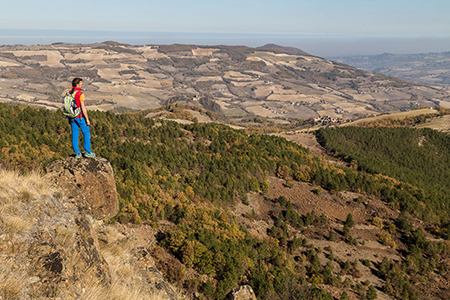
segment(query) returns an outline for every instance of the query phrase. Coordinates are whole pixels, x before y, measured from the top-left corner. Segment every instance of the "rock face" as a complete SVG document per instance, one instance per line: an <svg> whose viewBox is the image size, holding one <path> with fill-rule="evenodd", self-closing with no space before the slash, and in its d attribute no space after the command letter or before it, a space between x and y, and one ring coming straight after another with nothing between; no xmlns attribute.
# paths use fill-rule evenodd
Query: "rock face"
<svg viewBox="0 0 450 300"><path fill-rule="evenodd" d="M74 269L75 270L88 270L92 271L96 277L100 279L103 284L111 284L111 277L108 265L99 250L99 244L97 235L89 219L81 207L79 209L79 213L75 220L77 232L77 236L76 244L78 248L80 257L80 261Z"/></svg>
<svg viewBox="0 0 450 300"><path fill-rule="evenodd" d="M82 188L77 186L79 173L99 181L95 185L84 189L104 189L107 183L98 178L108 173L103 160L76 160L69 158L49 166L47 177L52 178L57 182L72 187L73 191L65 191L39 174L24 176L12 171L4 171L0 169L0 177L3 181L0 191L0 299L63 299L67 300L90 299L152 299L171 300L178 299L178 294L164 278L155 266L155 261L148 250L149 245L141 245L136 237L134 229L127 231L126 226L119 224L107 224L102 220L96 220L74 201L67 198L67 194L79 193ZM149 234L156 232L152 230L142 231ZM89 167L93 170L90 175Z"/></svg>
<svg viewBox="0 0 450 300"><path fill-rule="evenodd" d="M227 296L227 299L236 300L257 300L257 299L252 289L249 285L245 285L233 289Z"/></svg>
<svg viewBox="0 0 450 300"><path fill-rule="evenodd" d="M153 266L148 268L144 270L145 274L144 276L145 276L149 284L154 288L158 290L164 291L165 295L165 298L166 296L168 300L173 300L177 299L177 298L176 294L172 288L165 279L161 273L157 268Z"/></svg>
<svg viewBox="0 0 450 300"><path fill-rule="evenodd" d="M95 281L105 287L109 287L112 281L109 267L99 249L97 235L88 216L84 212L83 208L77 208L68 206L63 208L52 217L47 217L41 220L41 224L46 228L51 228L61 222L66 222L64 227L60 225L56 231L49 234L43 231L39 228L35 237L33 250L33 255L38 256L36 267L34 269L36 277L36 287L44 295L49 297L55 294L59 290L64 290L67 297L72 298L68 295L74 295L82 289L80 283L87 281ZM63 247L55 242L62 233L57 231L64 230L65 242L71 247ZM78 214L74 213L78 209Z"/></svg>
<svg viewBox="0 0 450 300"><path fill-rule="evenodd" d="M96 219L107 219L116 215L119 209L116 187L112 168L107 160L100 158L85 158L77 159L74 157L69 157L51 163L46 167L47 176L64 191L64 195L73 200L78 205L82 207Z"/></svg>

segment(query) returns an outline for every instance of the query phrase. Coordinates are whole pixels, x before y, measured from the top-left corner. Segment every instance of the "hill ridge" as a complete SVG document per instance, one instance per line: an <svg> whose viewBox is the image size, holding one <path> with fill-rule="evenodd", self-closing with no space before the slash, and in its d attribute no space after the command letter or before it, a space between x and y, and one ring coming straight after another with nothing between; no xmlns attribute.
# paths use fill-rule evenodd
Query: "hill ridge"
<svg viewBox="0 0 450 300"><path fill-rule="evenodd" d="M290 47L281 47L286 50L269 50L240 46L204 46L179 44L134 46L112 42L107 42L100 44L77 45L65 44L30 46L0 46L0 102L30 105L55 109L59 107L63 91L70 88L70 78L77 76L85 78L85 91L89 109L118 112L159 108L174 99L180 99L200 107L199 99L206 97L216 103L224 115L232 122L248 121L256 116L278 124L291 124L299 121L329 116L333 119L348 119L393 112L406 111L422 106L436 106L450 107L450 91L443 88L428 87L392 77L366 72L344 64L305 54L289 54Z"/></svg>
<svg viewBox="0 0 450 300"><path fill-rule="evenodd" d="M310 56L308 53L300 49L293 47L288 47L275 44L271 43L260 46L255 48L257 49L266 50L276 50L283 51L289 54L301 55L305 55Z"/></svg>

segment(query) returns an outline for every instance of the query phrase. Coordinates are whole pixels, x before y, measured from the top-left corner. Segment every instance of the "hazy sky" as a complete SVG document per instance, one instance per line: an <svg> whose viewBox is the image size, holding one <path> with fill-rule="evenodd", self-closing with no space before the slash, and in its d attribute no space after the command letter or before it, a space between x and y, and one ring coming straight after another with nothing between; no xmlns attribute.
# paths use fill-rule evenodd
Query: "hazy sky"
<svg viewBox="0 0 450 300"><path fill-rule="evenodd" d="M1 0L0 19L0 29L44 29L114 31L177 32L200 33L244 33L277 34L320 35L325 37L376 38L429 38L450 39L450 0L275 0L214 0L193 0L125 0L121 1L111 0L82 0L72 1L50 0L43 1L29 0Z"/></svg>

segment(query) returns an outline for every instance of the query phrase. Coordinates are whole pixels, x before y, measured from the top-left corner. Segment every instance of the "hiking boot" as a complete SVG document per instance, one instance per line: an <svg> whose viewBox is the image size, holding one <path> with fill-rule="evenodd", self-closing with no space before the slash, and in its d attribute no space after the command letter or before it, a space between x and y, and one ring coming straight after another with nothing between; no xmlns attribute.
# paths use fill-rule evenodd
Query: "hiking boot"
<svg viewBox="0 0 450 300"><path fill-rule="evenodd" d="M79 159L80 158L82 157L82 154L80 153L76 154L75 153L75 158Z"/></svg>
<svg viewBox="0 0 450 300"><path fill-rule="evenodd" d="M96 156L95 153L85 153L84 156L90 158L92 158Z"/></svg>

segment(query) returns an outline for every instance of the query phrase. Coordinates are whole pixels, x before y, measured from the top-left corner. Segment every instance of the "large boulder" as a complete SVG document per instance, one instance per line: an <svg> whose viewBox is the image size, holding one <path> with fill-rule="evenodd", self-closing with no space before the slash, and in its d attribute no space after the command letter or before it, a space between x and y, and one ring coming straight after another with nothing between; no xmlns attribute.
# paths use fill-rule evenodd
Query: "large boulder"
<svg viewBox="0 0 450 300"><path fill-rule="evenodd" d="M111 166L107 160L100 158L82 158L69 157L50 163L46 168L47 176L56 184L60 186L65 196L72 200L78 205L82 207L96 219L107 219L116 215L119 209L118 200L113 171Z"/></svg>

